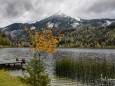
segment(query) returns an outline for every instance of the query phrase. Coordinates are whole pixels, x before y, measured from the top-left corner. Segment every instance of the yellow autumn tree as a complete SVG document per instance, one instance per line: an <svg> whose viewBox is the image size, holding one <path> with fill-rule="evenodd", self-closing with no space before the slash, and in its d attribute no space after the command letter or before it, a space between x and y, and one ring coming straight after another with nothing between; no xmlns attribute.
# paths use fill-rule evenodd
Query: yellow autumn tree
<svg viewBox="0 0 115 86"><path fill-rule="evenodd" d="M56 48L58 43L59 43L60 40L61 42L61 38L62 39L64 35L62 34L61 34L57 37L52 35L52 30L48 29L46 29L42 32L39 32L34 30L30 30L27 28L24 30L29 33L29 36L31 40L31 48L30 46L31 50L35 51L44 52L49 52L50 53L55 52L55 48Z"/></svg>
<svg viewBox="0 0 115 86"><path fill-rule="evenodd" d="M44 73L45 67L44 69L43 63L43 59L41 59L41 54L45 52L51 53L55 52L55 48L56 48L58 43L60 42L63 37L63 34L62 34L58 36L54 36L52 30L50 29L44 29L44 31L39 32L34 30L30 30L27 28L25 28L25 30L28 34L30 39L30 50L35 52L34 54L34 58L32 59L31 60L26 67L26 70L29 74L30 76L25 80L28 80L29 83L33 85L31 86L49 86L50 79L49 79L48 75Z"/></svg>

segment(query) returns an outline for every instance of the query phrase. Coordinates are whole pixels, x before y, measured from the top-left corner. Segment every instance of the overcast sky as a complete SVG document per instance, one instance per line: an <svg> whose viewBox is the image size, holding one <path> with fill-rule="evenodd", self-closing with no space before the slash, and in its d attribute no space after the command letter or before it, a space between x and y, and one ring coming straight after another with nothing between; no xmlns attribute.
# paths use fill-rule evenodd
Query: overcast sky
<svg viewBox="0 0 115 86"><path fill-rule="evenodd" d="M74 18L80 17L81 18L89 19L100 18L115 18L115 0L0 0L0 27L3 27L16 22L23 22L21 23L27 22L31 22L33 21L42 19L55 13L59 11L60 11L68 16L70 16Z"/></svg>

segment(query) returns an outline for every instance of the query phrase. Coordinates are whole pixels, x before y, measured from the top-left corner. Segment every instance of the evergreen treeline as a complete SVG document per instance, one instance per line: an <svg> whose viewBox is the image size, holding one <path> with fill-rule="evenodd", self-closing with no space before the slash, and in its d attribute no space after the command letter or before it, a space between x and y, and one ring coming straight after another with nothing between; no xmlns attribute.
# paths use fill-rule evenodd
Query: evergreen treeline
<svg viewBox="0 0 115 86"><path fill-rule="evenodd" d="M66 28L62 27L62 28L53 29L53 31L54 29L53 34L58 36L60 34L64 34L64 38L62 40L59 44L59 47L62 47L67 48L65 47L74 48L115 48L115 26L111 25L111 26L104 27L100 26L102 27L97 26L85 25L86 26L82 26L76 29ZM18 39L13 39L12 42L12 46L17 47L29 47L30 43L28 38L27 36L25 37L21 37ZM0 45L1 45L5 46L10 45L10 41L9 40L4 34L0 33ZM25 34L24 32L23 34Z"/></svg>
<svg viewBox="0 0 115 86"><path fill-rule="evenodd" d="M10 46L10 40L7 38L9 37L7 37L2 33L0 31L0 47L4 47L2 46L6 47L4 46Z"/></svg>
<svg viewBox="0 0 115 86"><path fill-rule="evenodd" d="M64 39L63 37L63 41L59 44L61 44L60 47L73 47L88 48L115 48L115 28L113 27L98 27L88 26L84 26L82 27L81 27L77 29L70 33L71 32L66 33Z"/></svg>

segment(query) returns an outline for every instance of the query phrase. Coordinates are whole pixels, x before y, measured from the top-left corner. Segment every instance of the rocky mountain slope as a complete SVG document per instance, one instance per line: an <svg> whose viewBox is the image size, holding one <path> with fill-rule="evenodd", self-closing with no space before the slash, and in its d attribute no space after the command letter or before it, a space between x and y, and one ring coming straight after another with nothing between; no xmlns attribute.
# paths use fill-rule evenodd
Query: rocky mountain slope
<svg viewBox="0 0 115 86"><path fill-rule="evenodd" d="M42 20L29 23L16 23L12 24L0 29L0 31L6 35L11 39L15 39L17 40L21 38L25 38L26 37L23 31L24 28L27 27L31 29L41 30L45 27L48 27L56 29L56 31L61 32L59 33L71 32L75 31L75 30L80 28L83 27L87 26L100 27L115 27L115 19L89 19L91 20L76 18L77 19L64 15L66 14L61 13L61 14L59 13L57 13L53 15L43 19Z"/></svg>

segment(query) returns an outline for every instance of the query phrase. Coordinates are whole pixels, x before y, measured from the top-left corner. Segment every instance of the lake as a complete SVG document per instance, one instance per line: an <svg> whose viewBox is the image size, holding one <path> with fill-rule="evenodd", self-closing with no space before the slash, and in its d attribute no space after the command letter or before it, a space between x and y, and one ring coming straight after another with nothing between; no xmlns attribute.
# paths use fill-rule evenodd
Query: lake
<svg viewBox="0 0 115 86"><path fill-rule="evenodd" d="M82 84L79 82L70 80L70 79L63 78L59 78L55 76L55 72L53 66L54 68L53 64L54 66L54 60L57 59L62 58L64 55L64 57L66 56L74 58L86 57L95 58L104 58L102 57L110 59L111 58L115 58L115 49L86 49L70 48L59 48L55 50L59 50L56 53L52 54L44 54L45 58L44 59L46 67L46 73L48 73L51 79L51 85L54 86L75 86L79 85L79 86ZM24 57L27 59L33 58L32 57L32 55L29 49L30 48L1 48L0 51L0 61L7 61L5 60L10 61L15 60L16 55L17 56L21 58ZM15 71L10 71L10 74L18 76L16 75L22 75L22 70L13 70ZM84 84L83 86L85 86Z"/></svg>

